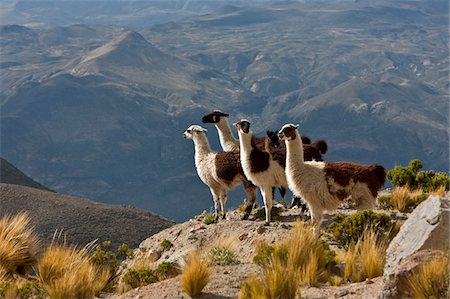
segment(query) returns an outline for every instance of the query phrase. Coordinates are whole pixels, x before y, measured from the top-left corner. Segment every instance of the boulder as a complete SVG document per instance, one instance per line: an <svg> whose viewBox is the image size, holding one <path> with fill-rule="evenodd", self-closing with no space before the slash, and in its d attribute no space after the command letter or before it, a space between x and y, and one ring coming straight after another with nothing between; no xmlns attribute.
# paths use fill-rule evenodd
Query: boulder
<svg viewBox="0 0 450 299"><path fill-rule="evenodd" d="M403 283L397 279L398 273L403 273L406 266L401 266L402 262L406 259L425 249L444 251L449 251L450 201L448 194L447 197L431 196L416 208L402 226L399 232L390 244L387 250L386 262L384 270L384 281L383 298L397 298L401 296L398 292L402 289L396 284Z"/></svg>
<svg viewBox="0 0 450 299"><path fill-rule="evenodd" d="M443 252L438 250L434 250L426 249L415 253L412 255L407 257L401 261L399 265L395 268L393 270L389 276L388 280L385 281L383 289L383 298L414 298L414 295L410 289L408 285L408 280L411 275L418 270L418 267L434 258L443 254Z"/></svg>

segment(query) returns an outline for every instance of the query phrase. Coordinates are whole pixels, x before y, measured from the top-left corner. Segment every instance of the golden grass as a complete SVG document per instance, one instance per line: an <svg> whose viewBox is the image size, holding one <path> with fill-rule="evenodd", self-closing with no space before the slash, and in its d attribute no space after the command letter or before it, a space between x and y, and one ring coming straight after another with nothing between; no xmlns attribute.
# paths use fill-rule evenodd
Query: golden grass
<svg viewBox="0 0 450 299"><path fill-rule="evenodd" d="M339 286L343 283L343 279L339 276L336 275L332 277L331 276L330 283L333 286Z"/></svg>
<svg viewBox="0 0 450 299"><path fill-rule="evenodd" d="M296 295L300 296L300 289L298 281L299 277L299 271L292 267L288 267L281 261L275 258L271 263L271 267L264 268L259 278L254 275L250 276L242 285L238 298L243 299L273 299L278 298L282 299L295 298Z"/></svg>
<svg viewBox="0 0 450 299"><path fill-rule="evenodd" d="M209 248L224 248L229 250L230 251L235 251L237 247L238 241L238 240L237 236L233 235L221 235L215 239L210 245Z"/></svg>
<svg viewBox="0 0 450 299"><path fill-rule="evenodd" d="M22 274L26 274L35 263L38 250L38 240L29 224L30 220L28 213L23 212L16 215L7 215L0 219L0 265L6 273L13 274L17 273Z"/></svg>
<svg viewBox="0 0 450 299"><path fill-rule="evenodd" d="M256 254L253 260L257 264L262 268L258 277L254 276L249 277L241 287L239 298L295 298L296 295L300 296L300 284L306 284L312 286L317 285L319 280L326 277L328 273L326 268L330 253L321 239L316 237L312 226L308 225L301 221L297 221L292 230L289 238L273 247L264 242L255 242Z"/></svg>
<svg viewBox="0 0 450 299"><path fill-rule="evenodd" d="M446 190L444 185L441 186L435 190L429 193L432 195L436 195L442 197L444 197L446 193Z"/></svg>
<svg viewBox="0 0 450 299"><path fill-rule="evenodd" d="M0 283L4 282L6 281L8 277L8 273L0 263Z"/></svg>
<svg viewBox="0 0 450 299"><path fill-rule="evenodd" d="M449 273L450 267L448 254L443 254L434 258L420 266L419 269L408 278L408 285L415 298L445 298L449 291L449 280L450 278Z"/></svg>
<svg viewBox="0 0 450 299"><path fill-rule="evenodd" d="M194 251L188 257L182 273L180 282L182 290L191 297L195 297L199 295L208 283L210 279L210 271L209 267L207 263L202 261L200 257L200 253L198 251Z"/></svg>
<svg viewBox="0 0 450 299"><path fill-rule="evenodd" d="M287 252L287 264L292 265L300 271L300 281L311 286L315 286L320 278L324 277L326 273L325 268L324 270L326 253L321 239L316 237L314 233L313 227L303 222L297 221L292 230L291 237L277 247L276 245L276 256L283 256L283 252Z"/></svg>
<svg viewBox="0 0 450 299"><path fill-rule="evenodd" d="M345 260L344 279L354 282L359 282L364 280L367 278L372 278L383 275L385 260L385 255L388 245L388 241L385 239L379 239L376 232L372 229L366 229L361 237L355 245L351 245L347 253Z"/></svg>
<svg viewBox="0 0 450 299"><path fill-rule="evenodd" d="M43 289L48 294L50 298L92 298L100 291L104 288L109 278L109 272L94 264L91 261L86 248L78 249L65 246L51 244L44 252L38 263L38 275Z"/></svg>
<svg viewBox="0 0 450 299"><path fill-rule="evenodd" d="M397 187L392 190L392 204L394 208L401 212L406 212L408 209L413 203L413 199L412 197L408 186L404 186L400 187Z"/></svg>

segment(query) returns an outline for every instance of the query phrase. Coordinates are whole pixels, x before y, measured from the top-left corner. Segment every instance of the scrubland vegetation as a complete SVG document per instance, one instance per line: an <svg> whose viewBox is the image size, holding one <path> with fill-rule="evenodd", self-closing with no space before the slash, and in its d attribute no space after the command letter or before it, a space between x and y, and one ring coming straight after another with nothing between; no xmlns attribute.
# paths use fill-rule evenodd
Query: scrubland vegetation
<svg viewBox="0 0 450 299"><path fill-rule="evenodd" d="M113 251L109 241L80 248L69 246L55 239L50 245L45 245L39 241L30 224L30 216L24 212L13 216L8 215L0 219L0 298L92 298L102 292L124 292L133 288L140 287L180 275L180 286L183 292L192 297L200 295L210 280L213 267L236 265L242 264L237 251L238 237L231 234L218 236L200 251L194 251L187 257L183 266L167 261L156 263L163 252L168 257L177 245L174 238L164 239L157 244L160 255L156 258L149 256L136 258L134 252L124 243ZM320 238L315 235L312 226L300 220L290 229L288 238L276 243L259 240L255 244L252 262L259 267L258 273L248 273L247 279L241 282L239 298L294 298L301 295L301 287L328 284L333 286L362 281L382 275L389 243L398 232L400 224L392 219L387 212L364 210L345 217L336 213ZM394 186L389 194L378 197L379 208L409 213L431 194L444 195L448 187L448 176L430 171L424 173L417 170L423 167L420 161L412 160L408 167L397 167L389 172L388 176ZM441 298L447 296L449 277L449 253L443 253L419 267L408 279L409 288L416 298ZM212 213L205 212L198 217L203 226L217 223ZM121 261L125 259L133 260L133 266L118 274ZM264 219L264 209L256 209L252 217L255 221ZM279 218L283 208L277 207L272 210L273 216Z"/></svg>

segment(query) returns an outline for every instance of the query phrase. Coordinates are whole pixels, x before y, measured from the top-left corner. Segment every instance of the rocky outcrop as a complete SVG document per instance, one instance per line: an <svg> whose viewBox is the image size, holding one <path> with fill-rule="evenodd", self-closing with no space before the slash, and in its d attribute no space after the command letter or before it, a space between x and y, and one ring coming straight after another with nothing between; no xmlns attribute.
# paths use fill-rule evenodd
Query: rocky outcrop
<svg viewBox="0 0 450 299"><path fill-rule="evenodd" d="M387 253L386 262L384 270L384 281L383 298L396 298L409 295L405 289L405 277L409 273L419 264L436 253L434 251L445 251L449 250L450 199L448 195L444 198L437 196L431 196L417 207L411 214L407 221L404 223L399 232L389 246Z"/></svg>

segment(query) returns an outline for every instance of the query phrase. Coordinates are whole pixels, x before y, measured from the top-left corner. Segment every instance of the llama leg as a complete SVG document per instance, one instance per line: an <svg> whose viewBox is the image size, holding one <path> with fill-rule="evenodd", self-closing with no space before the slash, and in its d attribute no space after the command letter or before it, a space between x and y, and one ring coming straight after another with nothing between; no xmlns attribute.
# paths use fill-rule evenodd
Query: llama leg
<svg viewBox="0 0 450 299"><path fill-rule="evenodd" d="M263 197L265 208L266 220L264 224L266 226L268 226L270 224L271 218L271 211L273 203L272 191L271 187L262 187L261 190Z"/></svg>
<svg viewBox="0 0 450 299"><path fill-rule="evenodd" d="M279 192L281 196L280 204L281 203L285 208L287 205L285 197L286 193L286 188L282 187L279 188Z"/></svg>
<svg viewBox="0 0 450 299"><path fill-rule="evenodd" d="M222 213L222 218L223 220L226 219L226 206L227 196L226 192L224 192L221 194L220 201Z"/></svg>
<svg viewBox="0 0 450 299"><path fill-rule="evenodd" d="M243 185L245 192L247 195L247 199L246 206L244 214L241 219L242 220L247 220L252 210L257 198L256 191L256 186L254 186L251 182L247 181L243 181Z"/></svg>
<svg viewBox="0 0 450 299"><path fill-rule="evenodd" d="M364 186L360 186L356 187L352 191L351 195L356 205L355 204L355 209L359 210L372 209L375 207L376 203L376 199L368 189L365 184Z"/></svg>
<svg viewBox="0 0 450 299"><path fill-rule="evenodd" d="M291 209L296 206L299 207L301 206L300 198L294 195L292 199L292 202L290 207Z"/></svg>
<svg viewBox="0 0 450 299"><path fill-rule="evenodd" d="M311 216L311 222L313 226L314 235L317 237L320 236L320 226L322 222L323 217L323 213L321 209L315 208L310 206Z"/></svg>
<svg viewBox="0 0 450 299"><path fill-rule="evenodd" d="M215 219L218 220L219 218L219 211L220 193L213 189L211 189L211 193L213 197L214 204L215 210Z"/></svg>

